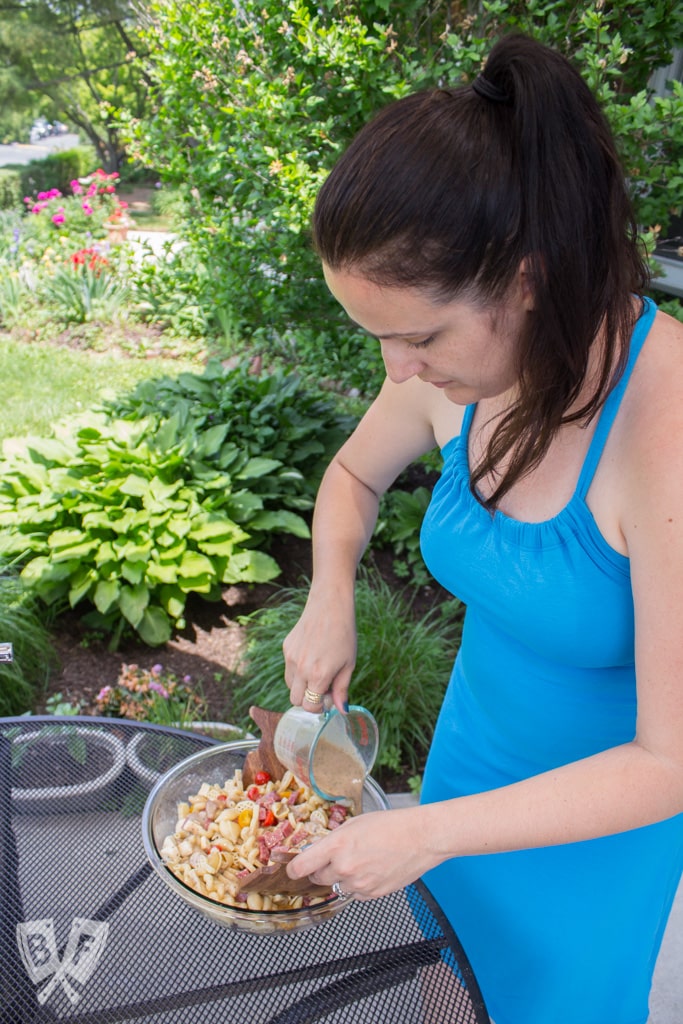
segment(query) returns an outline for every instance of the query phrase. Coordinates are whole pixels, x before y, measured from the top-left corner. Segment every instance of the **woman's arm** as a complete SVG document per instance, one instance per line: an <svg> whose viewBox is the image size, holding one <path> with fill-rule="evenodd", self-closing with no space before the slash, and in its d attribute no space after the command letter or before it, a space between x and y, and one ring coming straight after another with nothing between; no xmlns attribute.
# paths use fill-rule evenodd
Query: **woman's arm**
<svg viewBox="0 0 683 1024"><path fill-rule="evenodd" d="M354 589L357 566L374 529L380 497L408 464L435 446L432 422L434 406L438 407L442 416L445 397L416 378L398 385L387 381L354 432L332 461L325 474L318 494L313 521L313 576L308 600L300 620L284 641L285 677L293 704L303 704L305 688L321 694L332 692L336 706L342 709L347 696L356 653ZM456 406L451 406L455 434L461 413Z"/></svg>

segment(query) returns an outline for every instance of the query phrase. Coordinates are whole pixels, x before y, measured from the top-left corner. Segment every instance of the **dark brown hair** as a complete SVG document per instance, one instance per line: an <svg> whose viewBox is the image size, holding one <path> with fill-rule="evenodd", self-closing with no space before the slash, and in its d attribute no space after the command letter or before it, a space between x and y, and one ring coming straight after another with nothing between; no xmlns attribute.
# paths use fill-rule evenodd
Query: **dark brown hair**
<svg viewBox="0 0 683 1024"><path fill-rule="evenodd" d="M611 131L590 89L565 57L527 37L514 34L501 39L491 51L484 74L493 89L444 88L412 94L386 107L360 132L329 175L318 196L313 217L314 244L323 261L333 269L355 268L378 284L424 288L440 303L463 297L495 312L517 275L523 258L531 277L535 305L518 346L519 399L499 422L484 458L472 474L471 489L505 460L508 466L486 504L492 509L519 478L539 463L560 425L594 417L623 368L635 319L633 294L642 294L648 276L637 238L637 228ZM604 343L599 378L587 400L569 413L584 384L591 345L602 328Z"/></svg>

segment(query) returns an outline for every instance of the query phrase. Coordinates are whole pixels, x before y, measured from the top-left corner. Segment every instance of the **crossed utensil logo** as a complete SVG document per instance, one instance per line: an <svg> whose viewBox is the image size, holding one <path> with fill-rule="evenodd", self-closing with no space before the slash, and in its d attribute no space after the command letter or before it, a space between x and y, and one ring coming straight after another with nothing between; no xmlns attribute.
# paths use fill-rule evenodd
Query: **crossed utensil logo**
<svg viewBox="0 0 683 1024"><path fill-rule="evenodd" d="M72 981L82 985L89 979L101 957L106 941L109 927L108 923L75 917L72 923L63 957L60 961L52 919L40 919L16 924L17 942L23 963L32 981L37 985L51 978L37 993L39 1003L44 1004L56 988L61 985L72 1004L76 1004L82 995L73 987Z"/></svg>

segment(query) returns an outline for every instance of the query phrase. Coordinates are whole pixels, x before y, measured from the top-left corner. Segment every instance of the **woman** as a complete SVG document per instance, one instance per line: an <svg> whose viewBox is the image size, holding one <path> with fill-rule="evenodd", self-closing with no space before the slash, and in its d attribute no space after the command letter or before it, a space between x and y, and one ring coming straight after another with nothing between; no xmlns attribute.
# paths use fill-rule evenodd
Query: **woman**
<svg viewBox="0 0 683 1024"><path fill-rule="evenodd" d="M434 576L468 606L462 644L434 734L419 806L355 819L296 859L289 871L373 899L423 875L465 945L495 1024L643 1024L656 955L683 864L683 536L683 328L641 297L646 281L627 193L609 129L587 86L562 56L524 37L511 35L494 46L483 74L470 86L411 95L386 109L359 134L320 190L313 232L329 287L351 318L379 339L388 376L381 392L324 475L314 517L314 574L305 613L284 644L290 700L314 712L328 691L341 709L347 697L355 656L353 577L373 528L380 496L408 463L438 444L445 463L421 532L424 557Z"/></svg>

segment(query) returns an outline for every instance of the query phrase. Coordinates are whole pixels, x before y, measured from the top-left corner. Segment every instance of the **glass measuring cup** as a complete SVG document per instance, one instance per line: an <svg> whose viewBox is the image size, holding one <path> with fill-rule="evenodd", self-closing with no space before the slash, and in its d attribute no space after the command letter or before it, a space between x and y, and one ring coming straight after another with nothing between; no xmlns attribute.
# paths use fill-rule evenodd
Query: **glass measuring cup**
<svg viewBox="0 0 683 1024"><path fill-rule="evenodd" d="M277 726L274 737L274 749L278 760L300 780L310 786L319 797L329 801L359 803L363 784L374 764L379 740L378 727L372 714L363 707L352 705L344 715L333 707L327 707L318 715L294 706L284 713ZM333 792L333 788L345 788L347 792ZM335 785L338 780L343 787Z"/></svg>

